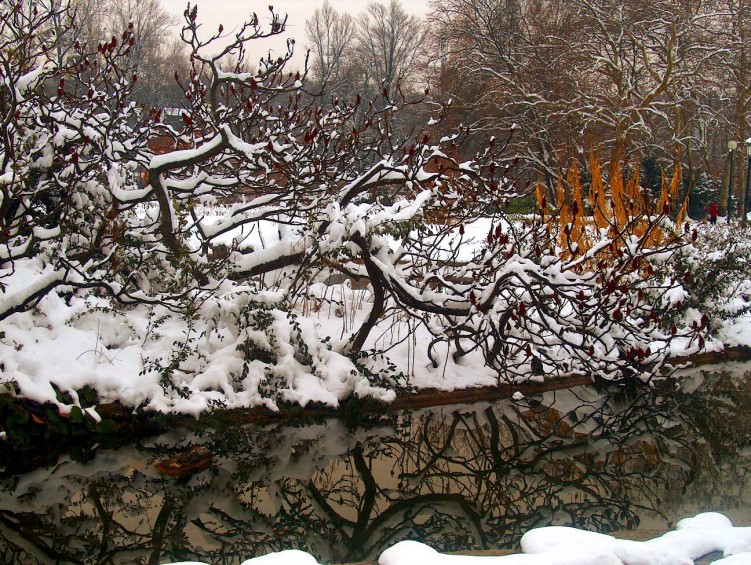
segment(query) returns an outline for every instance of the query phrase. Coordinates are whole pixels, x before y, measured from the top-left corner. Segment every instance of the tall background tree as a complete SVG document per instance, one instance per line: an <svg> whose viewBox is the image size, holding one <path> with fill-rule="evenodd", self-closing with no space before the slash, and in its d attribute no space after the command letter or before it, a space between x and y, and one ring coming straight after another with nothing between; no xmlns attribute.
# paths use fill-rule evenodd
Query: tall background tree
<svg viewBox="0 0 751 565"><path fill-rule="evenodd" d="M328 90L351 94L357 93L370 97L399 88L410 90L422 85L428 34L428 30L423 20L409 13L400 0L389 0L388 3L372 2L355 18L345 13L338 12L326 1L306 23L306 33L309 47L313 56L312 79L321 84L326 83Z"/></svg>
<svg viewBox="0 0 751 565"><path fill-rule="evenodd" d="M318 85L325 85L332 91L337 92L343 87L348 75L347 68L351 63L353 43L356 31L355 20L348 14L338 12L325 0L322 6L314 11L313 15L305 24L308 47L313 57L310 78Z"/></svg>
<svg viewBox="0 0 751 565"><path fill-rule="evenodd" d="M72 5L77 21L76 29L80 39L94 49L103 37L117 35L132 25L135 43L128 55L127 68L140 77L134 89L134 96L138 101L148 105L161 107L175 105L179 102L181 95L173 78L175 72L181 74L187 71L186 52L182 43L177 36L178 20L167 12L158 0L74 0Z"/></svg>
<svg viewBox="0 0 751 565"><path fill-rule="evenodd" d="M718 109L710 104L727 41L722 35L723 17L717 5L707 2L686 2L675 0L655 0L648 2L619 2L604 0L545 1L541 0L435 0L430 16L435 44L440 47L441 67L449 77L440 85L445 93L462 97L467 116L479 129L493 131L516 122L519 131L514 148L532 170L542 174L550 190L559 168L566 165L572 157L584 160L591 147L611 152L637 165L644 156L654 155L664 162L680 154L689 171L705 166L717 166L717 157L709 158L705 126Z"/></svg>

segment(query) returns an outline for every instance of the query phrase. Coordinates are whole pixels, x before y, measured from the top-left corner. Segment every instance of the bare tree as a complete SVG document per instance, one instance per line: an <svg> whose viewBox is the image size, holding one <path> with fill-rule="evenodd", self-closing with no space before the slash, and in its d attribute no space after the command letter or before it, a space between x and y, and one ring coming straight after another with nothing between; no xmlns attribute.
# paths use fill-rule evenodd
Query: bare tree
<svg viewBox="0 0 751 565"><path fill-rule="evenodd" d="M611 148L618 154L656 152L661 156L675 155L677 146L685 157L702 143L700 125L710 113L703 90L712 80L723 49L717 49L717 9L709 3L662 0L647 3L582 0L545 2L537 0L439 0L430 16L435 38L443 44L443 56L459 91L466 90L466 83L477 83L476 98L468 104L477 127L492 130L514 122L519 133L514 149L536 170L544 172L550 189L558 167L570 157L586 155L589 143Z"/></svg>
<svg viewBox="0 0 751 565"><path fill-rule="evenodd" d="M135 44L130 54L130 66L140 77L134 94L139 101L155 105L159 96L159 92L172 78L173 73L162 64L169 45L174 43L168 40L170 29L177 26L178 21L163 8L159 0L119 0L110 2L110 26L114 29L125 29L132 24L135 38Z"/></svg>
<svg viewBox="0 0 751 565"><path fill-rule="evenodd" d="M164 9L159 0L100 0L74 0L74 6L77 22L76 28L81 41L93 47L126 29L132 29L135 39L135 43L128 55L128 64L129 71L138 75L139 79L134 90L134 96L141 102L154 106L162 106L166 100L162 100L172 88L172 77L177 68L170 68L170 63L175 62L175 47L180 44L174 39L170 39L170 29L177 26L178 21Z"/></svg>
<svg viewBox="0 0 751 565"><path fill-rule="evenodd" d="M327 0L325 0L322 6L315 10L311 19L306 21L306 35L309 42L313 57L311 78L319 85L328 85L330 89L335 89L342 79L343 68L346 64L346 59L351 56L350 50L355 36L355 22L349 14L337 12Z"/></svg>
<svg viewBox="0 0 751 565"><path fill-rule="evenodd" d="M364 81L377 91L382 88L389 92L394 88L413 82L420 63L427 37L427 29L420 19L407 13L400 0L392 0L387 4L372 2L357 19L357 36L358 54L367 73Z"/></svg>

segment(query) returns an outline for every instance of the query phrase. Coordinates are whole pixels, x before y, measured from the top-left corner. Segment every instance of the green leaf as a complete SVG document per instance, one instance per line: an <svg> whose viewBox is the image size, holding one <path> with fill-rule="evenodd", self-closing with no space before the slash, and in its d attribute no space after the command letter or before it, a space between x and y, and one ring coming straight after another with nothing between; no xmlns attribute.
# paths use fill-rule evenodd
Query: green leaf
<svg viewBox="0 0 751 565"><path fill-rule="evenodd" d="M84 422L84 414L82 410L78 406L73 406L70 413L69 418L69 422L75 424L79 424Z"/></svg>
<svg viewBox="0 0 751 565"><path fill-rule="evenodd" d="M67 424L59 418L57 421L48 421L48 429L51 434L58 435L68 435L69 430Z"/></svg>
<svg viewBox="0 0 751 565"><path fill-rule="evenodd" d="M118 431L118 427L116 423L112 420L106 419L108 420L103 420L96 424L96 429L97 433L102 434L116 434Z"/></svg>

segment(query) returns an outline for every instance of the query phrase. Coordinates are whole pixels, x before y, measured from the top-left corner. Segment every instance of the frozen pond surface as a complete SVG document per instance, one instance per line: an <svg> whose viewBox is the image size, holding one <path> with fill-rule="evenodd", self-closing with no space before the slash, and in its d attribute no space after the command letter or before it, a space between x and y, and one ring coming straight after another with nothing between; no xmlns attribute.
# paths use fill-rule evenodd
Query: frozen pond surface
<svg viewBox="0 0 751 565"><path fill-rule="evenodd" d="M376 558L384 549L405 538L421 541L440 551L515 548L522 534L541 525L569 525L605 533L622 529L666 529L679 519L709 510L724 512L737 525L750 525L751 409L747 365L722 373L716 368L694 372L682 389L666 393L608 394L586 387L488 404L462 405L370 417L359 427L333 419L309 424L255 426L187 432L182 429L123 448L60 458L54 465L0 478L0 563L154 563L186 560L231 563L282 549L303 549L324 562L350 562ZM153 466L167 456L202 444L215 456L210 466L186 479L164 478Z"/></svg>

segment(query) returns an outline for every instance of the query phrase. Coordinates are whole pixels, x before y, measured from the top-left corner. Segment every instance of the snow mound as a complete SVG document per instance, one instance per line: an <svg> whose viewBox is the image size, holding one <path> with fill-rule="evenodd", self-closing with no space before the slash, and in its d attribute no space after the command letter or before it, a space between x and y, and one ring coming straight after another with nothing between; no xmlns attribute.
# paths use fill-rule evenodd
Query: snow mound
<svg viewBox="0 0 751 565"><path fill-rule="evenodd" d="M532 529L522 537L521 544L524 553L504 556L467 556L442 554L424 544L414 541L402 541L383 551L378 560L379 565L539 565L694 565L694 560L713 552L723 552L724 557L712 563L726 565L751 565L751 527L734 527L728 518L717 512L707 512L679 521L676 530L647 541L622 540L606 534L585 531L570 527L552 526ZM317 565L317 560L310 554L297 550L288 550L248 560L241 565ZM204 563L182 562L171 565L209 565Z"/></svg>

